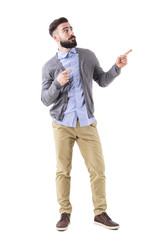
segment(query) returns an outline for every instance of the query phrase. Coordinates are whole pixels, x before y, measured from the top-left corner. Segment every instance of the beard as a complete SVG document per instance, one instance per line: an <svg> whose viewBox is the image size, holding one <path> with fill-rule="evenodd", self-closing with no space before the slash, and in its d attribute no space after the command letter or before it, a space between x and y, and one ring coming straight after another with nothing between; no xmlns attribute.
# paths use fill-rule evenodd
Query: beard
<svg viewBox="0 0 160 240"><path fill-rule="evenodd" d="M68 41L61 41L60 39L60 43L62 47L67 48L72 48L77 46L76 38L77 37L73 36L69 38Z"/></svg>

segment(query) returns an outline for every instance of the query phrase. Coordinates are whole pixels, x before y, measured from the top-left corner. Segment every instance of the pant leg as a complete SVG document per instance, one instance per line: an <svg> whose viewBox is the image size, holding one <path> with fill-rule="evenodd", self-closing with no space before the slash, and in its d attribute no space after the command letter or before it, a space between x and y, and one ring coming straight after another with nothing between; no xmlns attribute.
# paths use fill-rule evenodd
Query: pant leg
<svg viewBox="0 0 160 240"><path fill-rule="evenodd" d="M85 161L85 163L90 174L90 178L92 194L92 198L94 207L94 211L95 215L101 214L102 212L106 211L107 207L106 197L105 168L104 159L103 157L101 144L99 136L97 129L97 121L94 122L94 123L89 126L84 127L80 127L77 130L78 135L77 142L78 145L82 155Z"/></svg>
<svg viewBox="0 0 160 240"><path fill-rule="evenodd" d="M72 206L70 202L70 182L71 180L70 173L72 165L72 152L75 140L74 131L73 133L73 128L71 128L64 126L58 124L53 121L52 124L53 128L56 152L56 157L57 163L56 168L57 166L56 177L56 182L57 200L60 206L60 211L59 209L60 214L64 212L71 213L72 211Z"/></svg>

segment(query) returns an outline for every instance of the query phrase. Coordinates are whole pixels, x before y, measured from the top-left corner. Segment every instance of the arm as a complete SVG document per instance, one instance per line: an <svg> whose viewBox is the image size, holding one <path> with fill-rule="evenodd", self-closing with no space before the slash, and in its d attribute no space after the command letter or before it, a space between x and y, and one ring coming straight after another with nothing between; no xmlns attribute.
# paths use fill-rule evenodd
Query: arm
<svg viewBox="0 0 160 240"><path fill-rule="evenodd" d="M69 76L68 72L72 69L71 68L67 69L59 74L59 75L56 80L54 78L48 69L48 68L43 67L42 72L42 86L41 99L43 103L47 106L48 106L55 102L59 95L61 91L61 89L65 84L69 82Z"/></svg>
<svg viewBox="0 0 160 240"><path fill-rule="evenodd" d="M44 105L48 106L55 102L58 97L60 93L61 86L59 82L55 79L53 79L53 77L50 73L48 69L44 66L42 70L42 87L41 96L41 100L44 104Z"/></svg>
<svg viewBox="0 0 160 240"><path fill-rule="evenodd" d="M115 63L108 72L104 72L102 68L101 68L98 60L95 56L95 65L94 69L93 78L99 85L99 86L103 87L107 87L116 77L120 74L121 70Z"/></svg>

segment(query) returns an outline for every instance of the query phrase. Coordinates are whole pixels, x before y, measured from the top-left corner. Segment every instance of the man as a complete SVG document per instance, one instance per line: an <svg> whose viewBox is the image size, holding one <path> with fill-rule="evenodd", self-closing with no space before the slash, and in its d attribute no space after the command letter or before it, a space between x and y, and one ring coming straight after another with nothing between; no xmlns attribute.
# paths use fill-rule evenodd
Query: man
<svg viewBox="0 0 160 240"><path fill-rule="evenodd" d="M131 50L117 58L116 62L108 72L104 72L100 66L98 60L93 52L87 49L76 48L77 44L72 27L66 18L60 18L53 21L49 27L49 32L58 45L58 53L43 66L42 73L42 86L41 101L47 106L52 105L50 113L53 120L52 123L54 134L57 162L56 181L57 199L60 206L60 210L61 217L56 226L57 230L62 231L66 230L70 222L70 217L72 210L72 206L70 202L70 174L72 162L72 149L76 140L86 164L88 170L90 174L90 178L92 194L92 198L94 207L94 222L107 228L112 229L118 229L120 224L113 222L106 212L107 208L105 186L105 167L100 140L97 130L97 122L94 116L94 104L92 96L92 84L93 78L101 87L105 87L113 81L120 73L120 69L127 65L127 55Z"/></svg>

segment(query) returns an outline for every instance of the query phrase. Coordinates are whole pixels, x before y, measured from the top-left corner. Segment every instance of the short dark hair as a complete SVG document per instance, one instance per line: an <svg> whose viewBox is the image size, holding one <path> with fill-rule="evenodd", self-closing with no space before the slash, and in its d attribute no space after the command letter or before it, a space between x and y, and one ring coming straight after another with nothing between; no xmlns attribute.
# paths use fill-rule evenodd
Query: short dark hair
<svg viewBox="0 0 160 240"><path fill-rule="evenodd" d="M49 34L52 36L53 33L60 24L63 23L68 22L68 20L66 18L62 17L61 18L55 19L49 26Z"/></svg>

